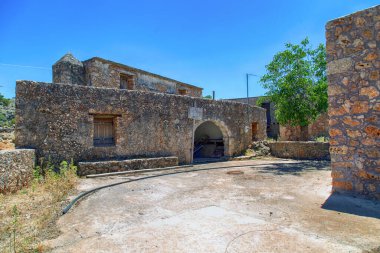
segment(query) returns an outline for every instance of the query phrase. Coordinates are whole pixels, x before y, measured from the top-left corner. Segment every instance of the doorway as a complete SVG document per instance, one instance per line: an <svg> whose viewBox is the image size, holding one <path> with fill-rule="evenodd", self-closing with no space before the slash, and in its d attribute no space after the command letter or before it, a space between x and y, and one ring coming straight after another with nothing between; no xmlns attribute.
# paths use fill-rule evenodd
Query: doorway
<svg viewBox="0 0 380 253"><path fill-rule="evenodd" d="M211 121L206 121L199 125L196 129L194 135L194 145L193 156L194 160L209 159L221 159L225 154L225 148L223 134L219 127Z"/></svg>

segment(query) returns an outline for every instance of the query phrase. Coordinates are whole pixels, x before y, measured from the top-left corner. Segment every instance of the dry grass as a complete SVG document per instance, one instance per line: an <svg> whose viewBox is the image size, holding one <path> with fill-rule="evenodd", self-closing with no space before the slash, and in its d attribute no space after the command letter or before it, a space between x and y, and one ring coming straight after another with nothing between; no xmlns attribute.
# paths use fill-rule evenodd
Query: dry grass
<svg viewBox="0 0 380 253"><path fill-rule="evenodd" d="M0 252L42 252L46 250L41 244L42 240L48 239L56 237L59 233L55 226L55 222L59 216L68 195L75 187L77 180L76 171L76 167L66 162L62 162L60 168L60 173L54 173L50 164L42 170L40 166L36 168L35 179L32 185L13 194L3 195L0 194ZM45 176L40 176L42 172Z"/></svg>

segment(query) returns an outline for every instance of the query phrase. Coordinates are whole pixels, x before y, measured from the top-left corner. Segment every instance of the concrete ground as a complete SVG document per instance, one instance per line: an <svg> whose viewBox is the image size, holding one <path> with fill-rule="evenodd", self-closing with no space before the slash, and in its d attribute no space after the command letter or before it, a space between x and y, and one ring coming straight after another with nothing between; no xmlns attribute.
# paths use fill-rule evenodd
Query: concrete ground
<svg viewBox="0 0 380 253"><path fill-rule="evenodd" d="M58 225L62 233L58 238L45 242L55 252L380 252L380 203L354 198L330 194L331 182L329 163L273 159L227 162L204 165L198 165L193 168L241 166L165 176L121 185L101 190L84 199L58 221ZM146 175L91 179L81 179L79 190L86 190L97 186ZM167 173L159 172L148 175Z"/></svg>

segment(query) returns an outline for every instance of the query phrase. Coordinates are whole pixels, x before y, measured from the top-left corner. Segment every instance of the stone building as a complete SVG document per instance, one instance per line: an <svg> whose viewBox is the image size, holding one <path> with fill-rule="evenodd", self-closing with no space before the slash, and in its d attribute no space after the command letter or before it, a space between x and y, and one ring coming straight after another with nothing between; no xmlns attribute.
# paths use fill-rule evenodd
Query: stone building
<svg viewBox="0 0 380 253"><path fill-rule="evenodd" d="M217 101L201 98L202 89L198 87L96 57L82 62L67 54L53 66L53 83L46 83L27 81L18 81L16 87L16 148L35 148L38 157L50 158L54 162L72 159L77 162L88 161L150 157L177 156L180 163L191 163L194 158L211 157L227 157L239 154L248 147L252 139L264 139L266 135L266 114L263 108L227 101Z"/></svg>
<svg viewBox="0 0 380 253"><path fill-rule="evenodd" d="M380 200L380 77L380 59L379 55L380 35L380 5L328 22L326 26L326 40L329 105L330 147L333 187L333 192L346 192L363 195Z"/></svg>
<svg viewBox="0 0 380 253"><path fill-rule="evenodd" d="M279 124L275 116L275 103L268 101L264 101L261 105L262 108L266 109L267 129L267 135L268 137L283 141L297 141L302 139L301 135L301 128L298 126L284 126ZM308 133L307 138L310 140L321 136L326 137L328 136L328 131L329 127L328 122L328 117L327 113L323 113L311 124L308 127ZM243 98L225 99L231 101L248 104L255 106L260 97L250 97L248 98Z"/></svg>
<svg viewBox="0 0 380 253"><path fill-rule="evenodd" d="M266 119L267 127L266 125L267 136L271 138L277 139L279 136L279 124L276 119L275 116L274 112L275 108L274 109L274 104L268 101L266 101L261 104L261 107L265 109L266 111ZM241 98L225 99L225 101L231 101L241 103L248 104L252 106L256 106L257 102L260 97L249 97L248 99L246 98Z"/></svg>
<svg viewBox="0 0 380 253"><path fill-rule="evenodd" d="M186 95L194 97L201 97L203 88L184 83L152 73L97 57L92 58L82 62L76 59L72 54L69 53L65 55L53 65L53 83L73 84L97 87L105 87L109 88L133 90L159 92L171 94Z"/></svg>

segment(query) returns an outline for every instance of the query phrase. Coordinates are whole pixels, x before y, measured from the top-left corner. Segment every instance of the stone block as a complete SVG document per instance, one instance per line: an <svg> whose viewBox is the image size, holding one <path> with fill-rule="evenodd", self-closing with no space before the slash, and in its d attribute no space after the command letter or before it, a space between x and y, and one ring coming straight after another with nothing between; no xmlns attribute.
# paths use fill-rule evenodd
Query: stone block
<svg viewBox="0 0 380 253"><path fill-rule="evenodd" d="M29 185L33 178L33 170L35 166L35 150L31 149L17 149L15 150L8 150L0 151L0 193L14 192L20 189L25 186Z"/></svg>
<svg viewBox="0 0 380 253"><path fill-rule="evenodd" d="M344 73L350 70L353 65L352 59L350 58L344 58L336 60L335 60L328 63L327 66L327 71L328 75L330 75Z"/></svg>
<svg viewBox="0 0 380 253"><path fill-rule="evenodd" d="M334 191L351 191L353 188L353 183L349 181L338 181L334 180L332 184L333 190Z"/></svg>

